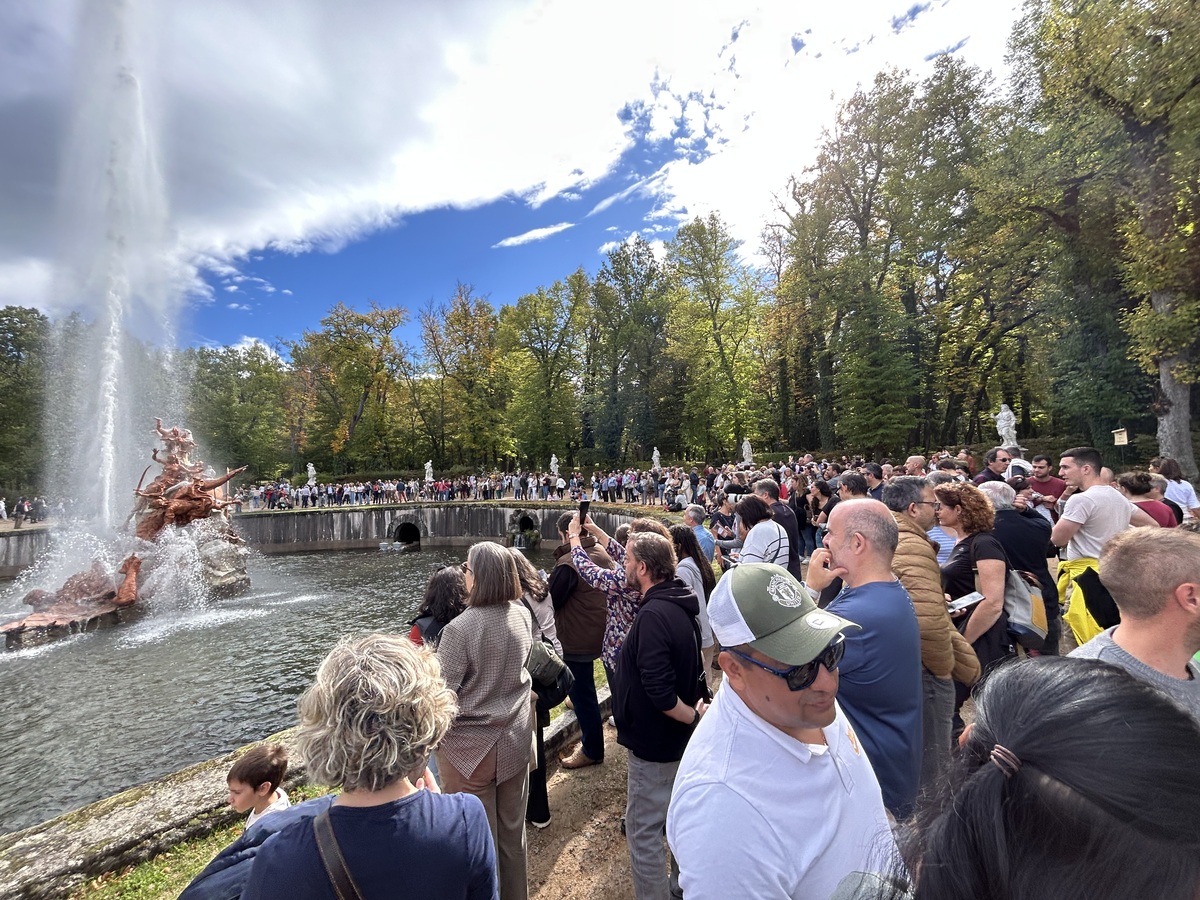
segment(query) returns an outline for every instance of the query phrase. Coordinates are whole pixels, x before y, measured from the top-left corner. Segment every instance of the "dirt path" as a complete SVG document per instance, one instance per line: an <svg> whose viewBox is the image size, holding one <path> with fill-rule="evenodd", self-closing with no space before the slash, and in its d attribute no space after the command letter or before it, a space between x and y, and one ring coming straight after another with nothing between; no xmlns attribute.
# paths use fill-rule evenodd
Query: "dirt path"
<svg viewBox="0 0 1200 900"><path fill-rule="evenodd" d="M626 750L616 743L616 731L605 725L605 763L578 770L565 770L553 763L548 786L552 823L544 831L528 827L528 873L530 896L534 900L632 900L633 894L627 846L620 830L620 818L624 813L626 794Z"/></svg>

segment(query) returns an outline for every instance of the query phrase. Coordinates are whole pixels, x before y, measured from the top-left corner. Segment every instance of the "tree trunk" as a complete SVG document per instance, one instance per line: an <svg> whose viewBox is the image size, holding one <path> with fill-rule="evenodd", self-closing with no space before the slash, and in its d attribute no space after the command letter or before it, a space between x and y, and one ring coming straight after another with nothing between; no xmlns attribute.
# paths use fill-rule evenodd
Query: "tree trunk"
<svg viewBox="0 0 1200 900"><path fill-rule="evenodd" d="M1175 459L1179 464L1185 478L1196 481L1198 473L1193 448L1190 427L1190 385L1180 381L1173 375L1172 368L1183 361L1178 357L1172 357L1158 361L1161 395L1158 405L1158 425L1157 434L1160 455Z"/></svg>

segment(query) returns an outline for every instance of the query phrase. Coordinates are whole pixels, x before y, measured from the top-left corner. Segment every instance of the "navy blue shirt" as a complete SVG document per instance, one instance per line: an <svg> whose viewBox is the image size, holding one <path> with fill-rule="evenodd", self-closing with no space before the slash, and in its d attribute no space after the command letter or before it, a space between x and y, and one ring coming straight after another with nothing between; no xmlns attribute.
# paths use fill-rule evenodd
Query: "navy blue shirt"
<svg viewBox="0 0 1200 900"><path fill-rule="evenodd" d="M368 808L334 805L329 809L332 827L343 856L365 900L381 900L401 896L415 900L495 900L499 897L495 850L482 802L470 794L435 794L423 789L403 799ZM311 818L306 817L274 835L258 850L241 900L264 900L283 897L293 900L337 900L318 851Z"/></svg>
<svg viewBox="0 0 1200 900"><path fill-rule="evenodd" d="M879 782L885 806L898 820L910 816L918 788L922 757L922 699L920 637L915 611L908 593L898 581L869 583L856 588L845 588L828 607L829 611L860 625L861 630L847 630L837 699L863 744Z"/></svg>

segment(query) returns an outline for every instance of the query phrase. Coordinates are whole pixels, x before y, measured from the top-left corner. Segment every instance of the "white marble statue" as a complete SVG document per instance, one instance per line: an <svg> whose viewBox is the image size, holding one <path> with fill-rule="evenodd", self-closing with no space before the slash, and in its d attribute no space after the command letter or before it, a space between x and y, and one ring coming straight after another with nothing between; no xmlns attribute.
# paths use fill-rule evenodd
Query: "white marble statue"
<svg viewBox="0 0 1200 900"><path fill-rule="evenodd" d="M743 441L741 446L743 462L749 465L753 465L752 448L749 439L745 438Z"/></svg>
<svg viewBox="0 0 1200 900"><path fill-rule="evenodd" d="M661 468L661 462L660 453L656 445L653 450L652 457L653 468L657 469Z"/></svg>
<svg viewBox="0 0 1200 900"><path fill-rule="evenodd" d="M432 461L430 460L424 464L425 474L425 482L431 482L434 480L433 473Z"/></svg>
<svg viewBox="0 0 1200 900"><path fill-rule="evenodd" d="M556 479L559 475L559 461L556 455L552 454L550 459L549 466L550 471Z"/></svg>
<svg viewBox="0 0 1200 900"><path fill-rule="evenodd" d="M310 488L315 487L317 483L315 466L310 461L307 465L308 478L307 483Z"/></svg>
<svg viewBox="0 0 1200 900"><path fill-rule="evenodd" d="M1016 431L1016 417L1008 404L1002 403L999 412L993 416L996 422L996 428L1000 438L1000 447L1011 447L1018 446Z"/></svg>

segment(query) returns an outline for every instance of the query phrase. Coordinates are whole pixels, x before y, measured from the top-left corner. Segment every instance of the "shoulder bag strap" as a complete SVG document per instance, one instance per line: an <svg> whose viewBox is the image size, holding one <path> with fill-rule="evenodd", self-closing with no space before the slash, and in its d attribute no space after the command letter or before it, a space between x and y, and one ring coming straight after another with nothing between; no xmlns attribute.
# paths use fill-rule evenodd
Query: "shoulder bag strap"
<svg viewBox="0 0 1200 900"><path fill-rule="evenodd" d="M326 808L314 818L314 831L319 853L338 900L362 900L362 896L345 862L331 825L329 807Z"/></svg>

